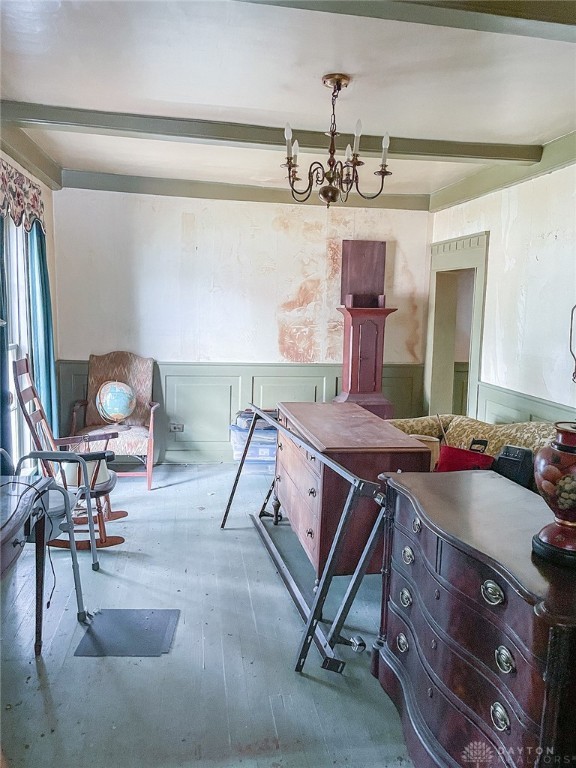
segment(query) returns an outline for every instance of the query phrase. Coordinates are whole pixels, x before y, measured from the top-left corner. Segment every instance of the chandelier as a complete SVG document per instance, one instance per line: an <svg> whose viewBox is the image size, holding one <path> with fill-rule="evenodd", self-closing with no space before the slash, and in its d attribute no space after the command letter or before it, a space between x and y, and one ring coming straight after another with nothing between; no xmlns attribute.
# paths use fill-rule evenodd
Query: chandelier
<svg viewBox="0 0 576 768"><path fill-rule="evenodd" d="M292 130L287 122L284 134L286 142L286 163L281 166L287 169L287 175L293 199L300 203L308 200L314 187L319 187L318 192L319 197L327 206L338 201L347 202L350 191L355 190L363 199L372 200L382 194L385 178L392 174L387 169L386 161L390 138L386 132L382 140L382 154L380 167L373 175L381 177L378 191L373 194L365 194L360 190L358 169L365 164L359 158L359 144L362 128L361 121L357 120L352 148L348 143L343 161L335 158L335 139L338 135L335 114L335 104L342 88L347 87L351 79L349 75L338 73L326 74L322 79L324 85L332 89L332 111L330 128L326 135L330 137L329 154L326 168L317 160L310 164L307 174L307 186L299 189L298 182L302 182L298 174L298 165L297 161L299 148L298 141L292 142Z"/></svg>

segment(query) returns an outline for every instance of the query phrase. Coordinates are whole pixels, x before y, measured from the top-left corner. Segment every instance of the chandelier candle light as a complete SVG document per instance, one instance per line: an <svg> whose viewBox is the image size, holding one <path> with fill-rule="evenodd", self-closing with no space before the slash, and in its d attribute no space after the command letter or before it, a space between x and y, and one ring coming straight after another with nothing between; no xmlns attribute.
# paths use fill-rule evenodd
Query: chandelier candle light
<svg viewBox="0 0 576 768"><path fill-rule="evenodd" d="M380 168L373 174L380 177L380 188L373 194L364 194L359 188L358 168L364 164L359 158L359 144L362 128L361 120L357 121L354 135L353 146L347 144L344 161L336 160L335 137L339 135L337 131L335 115L335 105L341 89L348 86L351 79L347 74L334 73L323 76L323 85L332 88L332 112L330 128L326 135L330 137L329 154L326 168L318 161L311 162L308 171L308 183L304 189L297 188L296 184L302 180L297 176L299 144L296 140L292 145L292 130L287 122L284 134L286 141L286 163L281 166L288 169L288 179L293 199L300 203L308 200L314 187L321 187L318 191L319 197L327 206L338 201L347 202L350 191L354 189L363 199L372 200L382 194L385 177L392 174L387 169L386 161L390 138L386 132L382 140L382 154Z"/></svg>

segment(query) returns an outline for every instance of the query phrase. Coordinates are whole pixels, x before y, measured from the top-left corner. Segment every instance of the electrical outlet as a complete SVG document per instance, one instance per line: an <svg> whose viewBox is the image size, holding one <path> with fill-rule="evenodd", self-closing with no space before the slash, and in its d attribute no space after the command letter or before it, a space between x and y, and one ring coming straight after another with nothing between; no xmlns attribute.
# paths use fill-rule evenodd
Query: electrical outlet
<svg viewBox="0 0 576 768"><path fill-rule="evenodd" d="M172 433L180 432L181 434L184 430L184 424L178 423L170 423L169 427L169 431Z"/></svg>

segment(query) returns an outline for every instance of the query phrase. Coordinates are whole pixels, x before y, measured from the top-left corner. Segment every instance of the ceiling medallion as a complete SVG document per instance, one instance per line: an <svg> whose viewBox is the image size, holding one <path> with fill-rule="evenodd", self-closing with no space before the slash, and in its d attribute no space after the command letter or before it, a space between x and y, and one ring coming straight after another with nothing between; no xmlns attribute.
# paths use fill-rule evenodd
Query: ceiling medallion
<svg viewBox="0 0 576 768"><path fill-rule="evenodd" d="M360 191L358 169L364 164L359 158L359 144L362 127L360 120L357 121L352 148L348 143L343 161L335 158L335 137L339 135L337 131L335 115L335 104L342 88L347 87L351 80L349 75L338 73L326 74L322 79L324 85L332 89L332 111L330 128L326 135L330 137L329 154L326 167L316 160L310 164L307 174L308 181L306 188L298 188L297 184L301 181L297 174L298 165L297 161L299 148L298 141L292 142L292 130L287 122L284 134L286 141L286 163L281 166L288 169L288 179L293 199L300 203L308 200L314 187L319 187L318 192L320 198L327 206L338 201L347 202L350 191L354 189L363 199L372 200L382 194L385 177L392 174L387 169L386 159L390 140L387 132L382 139L382 154L380 168L373 174L380 177L380 189L373 194L365 194Z"/></svg>

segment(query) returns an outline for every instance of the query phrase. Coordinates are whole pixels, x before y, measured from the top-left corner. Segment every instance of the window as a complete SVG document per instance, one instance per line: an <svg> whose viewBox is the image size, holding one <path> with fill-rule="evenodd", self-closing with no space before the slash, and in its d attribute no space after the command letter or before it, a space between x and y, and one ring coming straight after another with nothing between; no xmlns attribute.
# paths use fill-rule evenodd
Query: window
<svg viewBox="0 0 576 768"><path fill-rule="evenodd" d="M6 217L4 228L4 249L6 268L8 350L10 402L10 416L12 439L12 456L15 463L23 455L29 452L32 448L30 436L17 402L12 373L13 362L30 352L30 333L28 297L28 243L29 237L22 226L17 227L10 217Z"/></svg>
<svg viewBox="0 0 576 768"><path fill-rule="evenodd" d="M1 376L0 403L0 440L8 449L15 461L30 450L31 440L17 402L12 374L12 363L24 354L29 356L36 386L49 422L57 422L57 394L50 291L46 252L44 209L41 186L0 157L0 214L1 218L0 305L6 324L0 336Z"/></svg>

